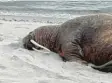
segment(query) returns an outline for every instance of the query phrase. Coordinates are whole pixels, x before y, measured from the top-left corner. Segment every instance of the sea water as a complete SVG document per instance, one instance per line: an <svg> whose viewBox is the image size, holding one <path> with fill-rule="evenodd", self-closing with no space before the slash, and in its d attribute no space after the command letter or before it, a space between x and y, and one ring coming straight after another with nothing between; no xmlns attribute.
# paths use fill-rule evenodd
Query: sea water
<svg viewBox="0 0 112 83"><path fill-rule="evenodd" d="M39 20L42 19L46 19L44 18L50 19L54 19L58 20L59 19L63 19L62 21L66 19L67 20L78 16L90 14L103 13L111 13L112 11L112 1L102 1L100 0L101 1L94 0L96 1L92 0L87 1L81 0L71 0L73 1L67 0L54 0L56 1L50 0L51 1L47 0L43 1L44 0L36 1L24 1L26 0L22 1L13 1L15 0L9 1L5 0L1 0L0 3L0 15L11 16L28 16L32 17L35 16L39 18Z"/></svg>

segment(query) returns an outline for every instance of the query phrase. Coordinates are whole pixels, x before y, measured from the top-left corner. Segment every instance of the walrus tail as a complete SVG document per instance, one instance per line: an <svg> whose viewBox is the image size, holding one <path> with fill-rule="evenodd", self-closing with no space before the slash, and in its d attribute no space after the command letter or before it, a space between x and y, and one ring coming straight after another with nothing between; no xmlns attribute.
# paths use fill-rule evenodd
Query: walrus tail
<svg viewBox="0 0 112 83"><path fill-rule="evenodd" d="M93 68L100 71L105 72L112 72L112 61L110 61L102 65L98 66L95 65L91 66Z"/></svg>

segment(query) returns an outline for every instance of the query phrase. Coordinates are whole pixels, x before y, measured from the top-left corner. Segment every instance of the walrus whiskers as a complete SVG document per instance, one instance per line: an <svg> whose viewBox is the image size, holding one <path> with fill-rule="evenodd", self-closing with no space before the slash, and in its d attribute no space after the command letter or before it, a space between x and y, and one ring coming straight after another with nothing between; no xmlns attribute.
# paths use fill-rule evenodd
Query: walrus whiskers
<svg viewBox="0 0 112 83"><path fill-rule="evenodd" d="M31 38L30 42L31 40L31 43L38 47L39 47L49 52L51 51L47 48L39 44L33 40ZM34 46L33 49L35 50Z"/></svg>

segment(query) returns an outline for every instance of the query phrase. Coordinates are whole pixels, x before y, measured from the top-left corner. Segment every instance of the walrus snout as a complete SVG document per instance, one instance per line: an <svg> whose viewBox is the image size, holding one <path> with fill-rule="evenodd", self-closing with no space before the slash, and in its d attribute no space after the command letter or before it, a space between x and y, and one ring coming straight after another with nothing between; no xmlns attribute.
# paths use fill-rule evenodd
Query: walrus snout
<svg viewBox="0 0 112 83"><path fill-rule="evenodd" d="M33 45L30 41L30 39L28 39L28 36L23 39L23 44L24 48L28 49L29 50L34 50L32 49Z"/></svg>
<svg viewBox="0 0 112 83"><path fill-rule="evenodd" d="M29 50L33 50L33 46L34 47L36 46L30 42L32 41L29 40L33 39L34 41L34 37L33 32L31 32L25 37L24 37L22 42L23 42L24 49L25 48Z"/></svg>
<svg viewBox="0 0 112 83"><path fill-rule="evenodd" d="M29 50L34 50L32 48L32 44L30 43L25 44L27 43L23 44L24 48L28 49Z"/></svg>

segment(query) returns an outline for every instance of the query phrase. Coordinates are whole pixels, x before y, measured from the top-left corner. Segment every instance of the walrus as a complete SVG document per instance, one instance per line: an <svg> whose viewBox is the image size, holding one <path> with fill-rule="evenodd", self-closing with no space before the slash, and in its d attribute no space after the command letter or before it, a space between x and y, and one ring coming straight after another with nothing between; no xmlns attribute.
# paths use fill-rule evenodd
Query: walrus
<svg viewBox="0 0 112 83"><path fill-rule="evenodd" d="M30 32L27 36L23 38L23 44L24 48L31 50L34 50L31 48L41 49L41 48L34 45L30 40L33 40L43 46L54 52L59 54L65 62L66 61L73 61L79 59L86 61L87 63L91 63L94 64L93 68L101 71L108 72L112 72L112 15L108 14L93 14L95 15L90 15L78 17L69 20L61 24L57 25L49 25L40 27Z"/></svg>

